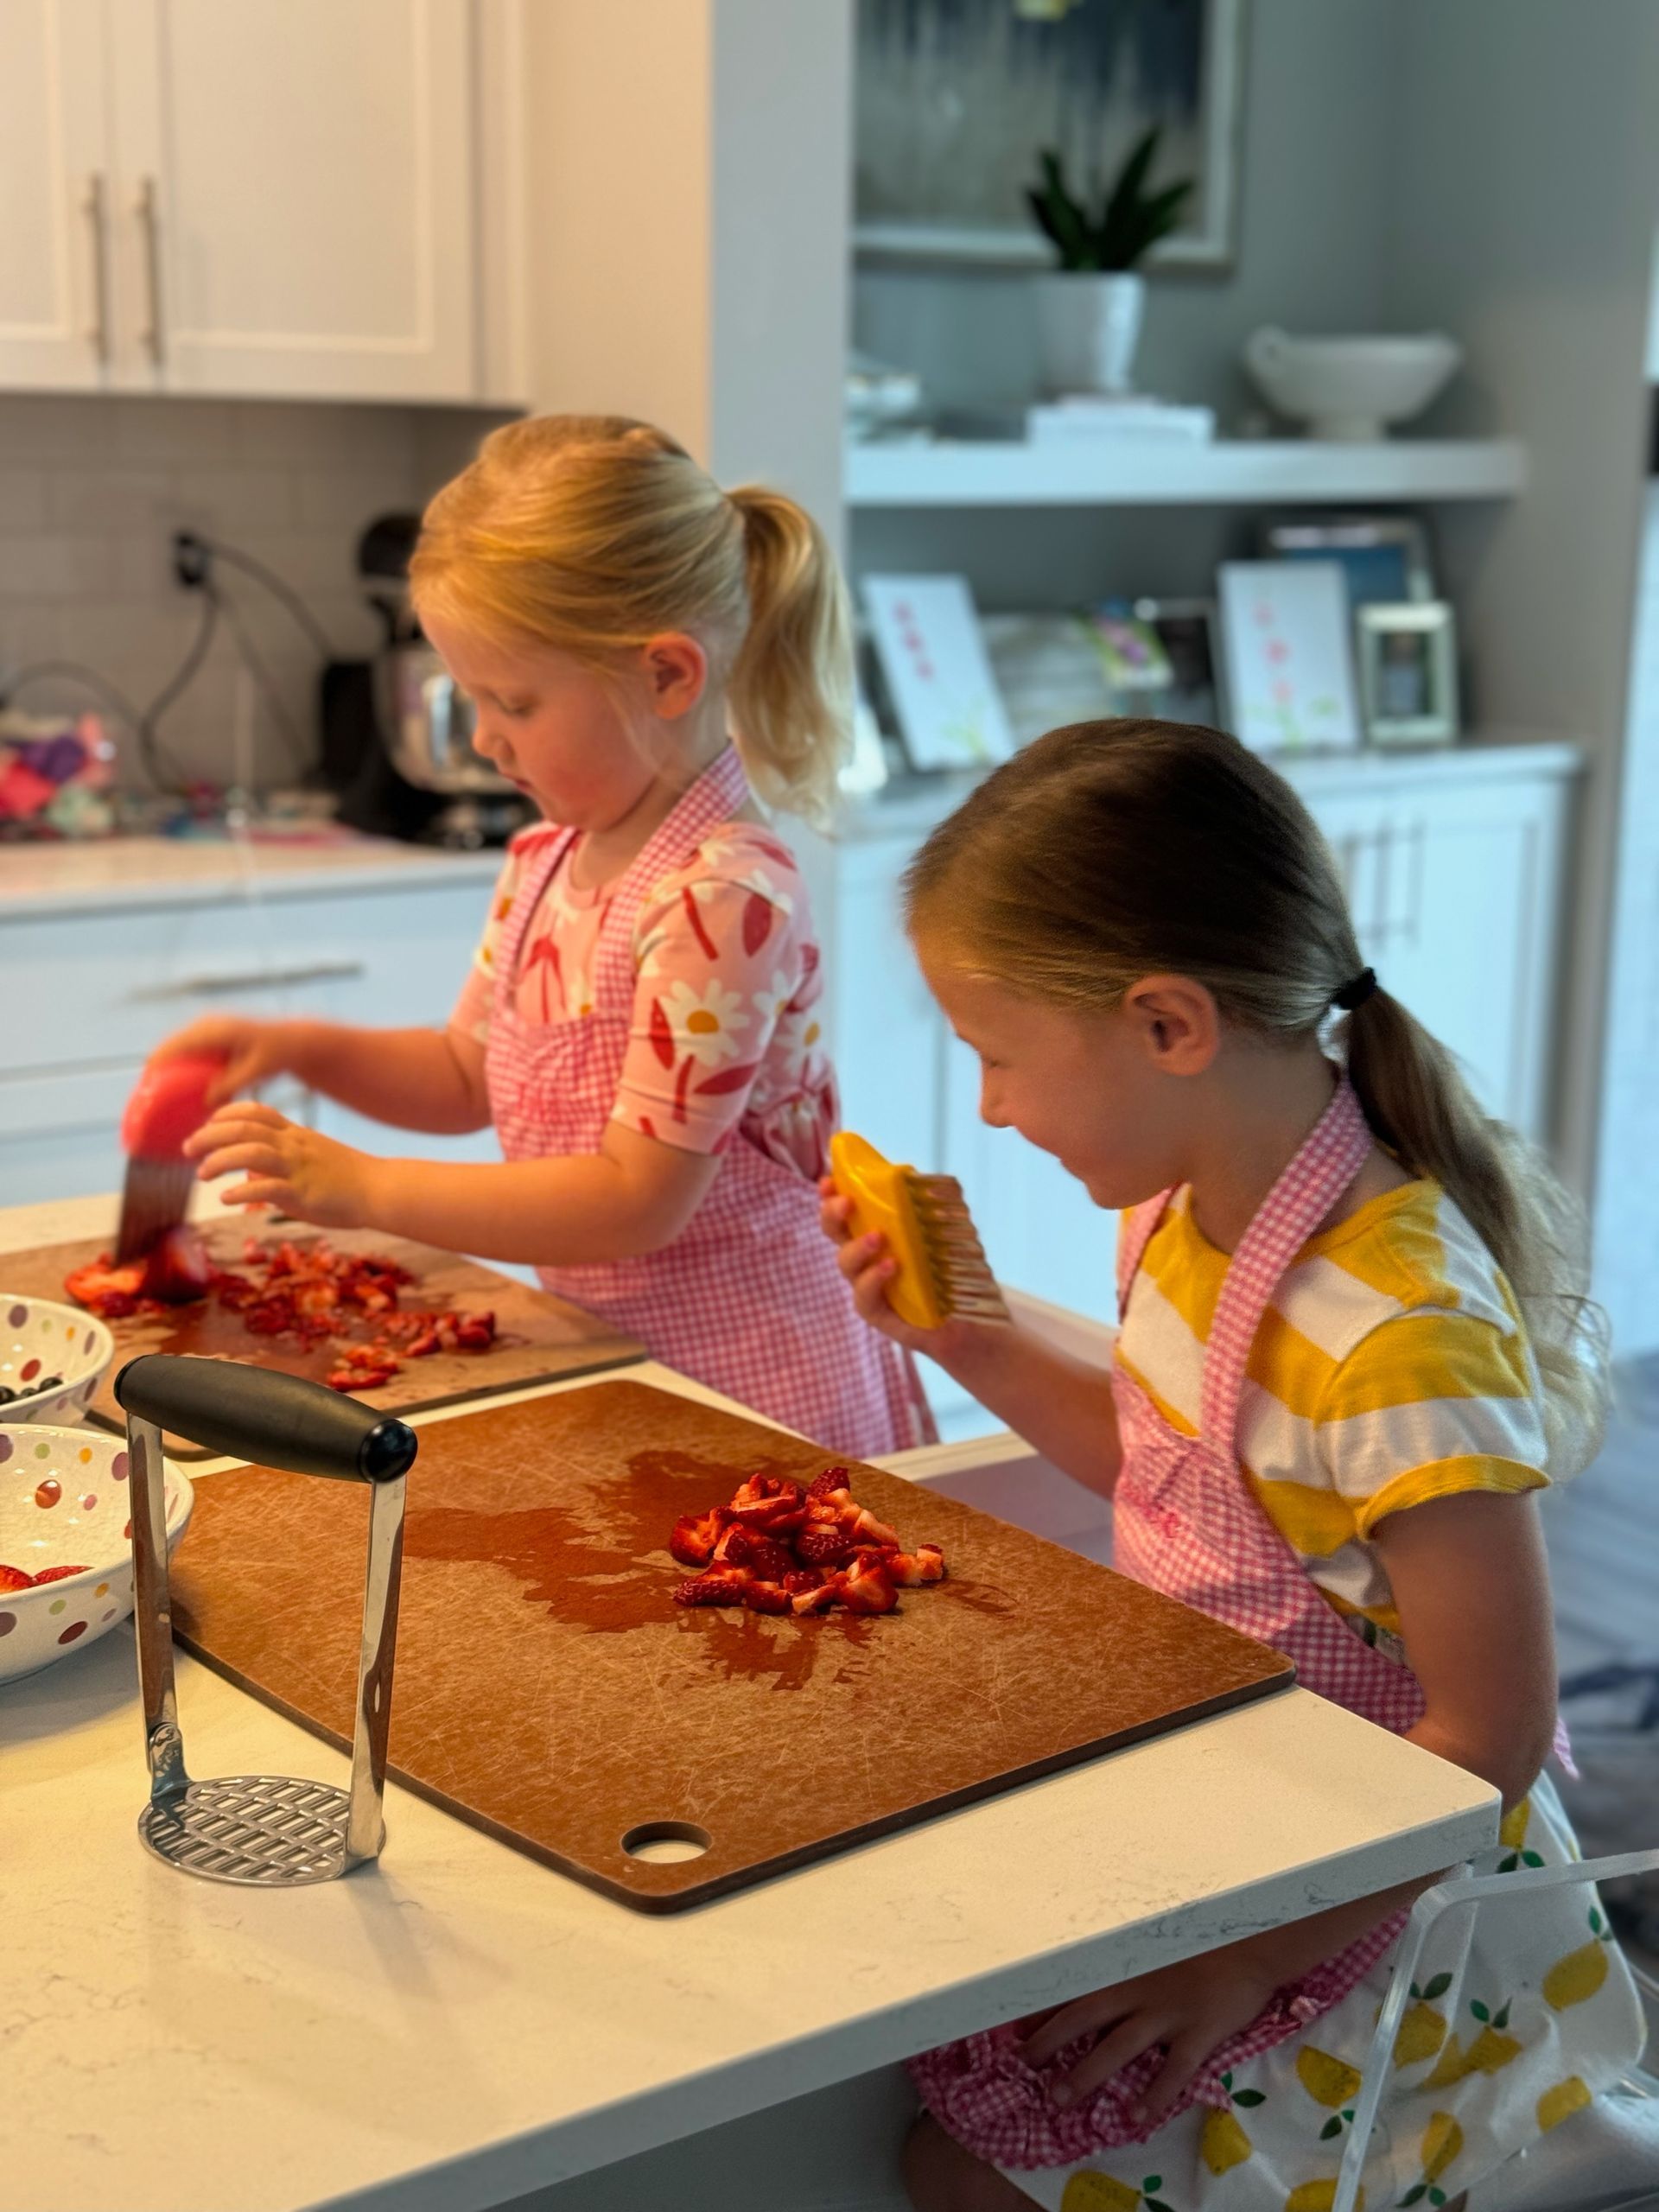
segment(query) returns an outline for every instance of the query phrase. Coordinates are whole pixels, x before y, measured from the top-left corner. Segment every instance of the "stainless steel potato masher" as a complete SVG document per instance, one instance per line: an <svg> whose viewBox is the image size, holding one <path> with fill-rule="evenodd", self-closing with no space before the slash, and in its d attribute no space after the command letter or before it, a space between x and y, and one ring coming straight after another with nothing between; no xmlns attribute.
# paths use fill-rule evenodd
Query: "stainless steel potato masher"
<svg viewBox="0 0 1659 2212"><path fill-rule="evenodd" d="M127 1414L137 1640L151 1795L137 1824L147 1848L181 1870L205 1878L265 1887L329 1880L378 1856L385 1840L383 1806L401 1568L405 1476L419 1446L415 1431L338 1392L300 1377L224 1360L154 1354L131 1360L117 1376L114 1394ZM262 1775L193 1782L186 1770L175 1691L164 1497L163 1427L224 1455L307 1474L368 1484L372 1493L350 1792L318 1782Z"/></svg>

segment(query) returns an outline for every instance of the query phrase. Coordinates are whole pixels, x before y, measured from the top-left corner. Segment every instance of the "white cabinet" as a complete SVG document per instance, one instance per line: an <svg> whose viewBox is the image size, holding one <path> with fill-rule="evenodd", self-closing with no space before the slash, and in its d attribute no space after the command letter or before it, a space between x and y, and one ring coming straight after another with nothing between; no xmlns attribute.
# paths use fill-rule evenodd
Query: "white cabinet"
<svg viewBox="0 0 1659 2212"><path fill-rule="evenodd" d="M488 898L487 875L353 890L294 886L251 903L235 896L8 918L0 907L0 976L23 978L34 1019L19 1026L0 1077L0 1206L107 1191L118 1186L122 1167L117 1133L124 1102L148 1052L168 1033L204 1013L229 1008L264 1016L307 1014L374 1027L443 1023L466 972ZM272 1088L272 1103L347 1142L378 1154L486 1160L500 1157L491 1128L453 1139L404 1133L359 1118L290 1084Z"/></svg>
<svg viewBox="0 0 1659 2212"><path fill-rule="evenodd" d="M96 390L105 378L111 334L108 263L108 217L111 188L105 110L106 55L102 33L102 0L8 0L0 18L0 384Z"/></svg>
<svg viewBox="0 0 1659 2212"><path fill-rule="evenodd" d="M9 0L0 14L0 174L7 221L0 229L0 384L201 394L454 400L480 397L480 255L475 174L474 0Z"/></svg>
<svg viewBox="0 0 1659 2212"><path fill-rule="evenodd" d="M475 340L468 0L115 0L115 115L128 266L142 307L147 372L168 391L454 399L474 392Z"/></svg>

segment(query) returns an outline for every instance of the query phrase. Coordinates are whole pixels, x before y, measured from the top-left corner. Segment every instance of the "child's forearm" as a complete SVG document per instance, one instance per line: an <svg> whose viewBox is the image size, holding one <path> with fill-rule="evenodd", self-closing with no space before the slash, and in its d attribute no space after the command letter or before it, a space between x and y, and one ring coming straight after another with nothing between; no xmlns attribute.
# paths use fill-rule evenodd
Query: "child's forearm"
<svg viewBox="0 0 1659 2212"><path fill-rule="evenodd" d="M396 1128L434 1134L462 1134L488 1125L488 1105L454 1049L448 1032L423 1028L374 1030L311 1020L292 1022L286 1058L294 1073L307 1084L355 1112Z"/></svg>
<svg viewBox="0 0 1659 2212"><path fill-rule="evenodd" d="M937 1332L938 1348L930 1342L923 1345L975 1398L1064 1471L1092 1490L1109 1497L1116 1481L1121 1457L1116 1417L1109 1370L1061 1351L1022 1327L963 1324Z"/></svg>
<svg viewBox="0 0 1659 2212"><path fill-rule="evenodd" d="M568 1266L613 1262L659 1249L683 1224L677 1209L666 1209L650 1193L638 1191L620 1165L601 1153L498 1164L451 1164L409 1160L373 1160L365 1163L365 1227L488 1259L547 1266Z"/></svg>

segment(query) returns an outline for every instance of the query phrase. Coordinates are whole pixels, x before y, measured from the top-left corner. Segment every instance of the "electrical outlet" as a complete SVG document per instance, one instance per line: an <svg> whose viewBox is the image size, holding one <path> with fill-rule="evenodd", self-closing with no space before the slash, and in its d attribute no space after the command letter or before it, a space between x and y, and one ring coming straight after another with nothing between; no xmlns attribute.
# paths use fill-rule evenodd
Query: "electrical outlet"
<svg viewBox="0 0 1659 2212"><path fill-rule="evenodd" d="M207 543L194 532L181 530L175 532L172 540L174 573L179 584L186 589L201 589L208 583L212 565L212 552Z"/></svg>

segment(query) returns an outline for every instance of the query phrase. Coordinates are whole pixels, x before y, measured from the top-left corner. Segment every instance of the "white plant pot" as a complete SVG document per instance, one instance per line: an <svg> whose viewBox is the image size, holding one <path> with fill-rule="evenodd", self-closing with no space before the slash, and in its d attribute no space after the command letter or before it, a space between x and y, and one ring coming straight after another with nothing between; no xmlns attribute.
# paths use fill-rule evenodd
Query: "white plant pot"
<svg viewBox="0 0 1659 2212"><path fill-rule="evenodd" d="M1125 394L1131 389L1131 375L1144 314L1146 281L1134 272L1057 271L1036 279L1038 316L1044 372L1050 389L1056 393L1084 392Z"/></svg>

